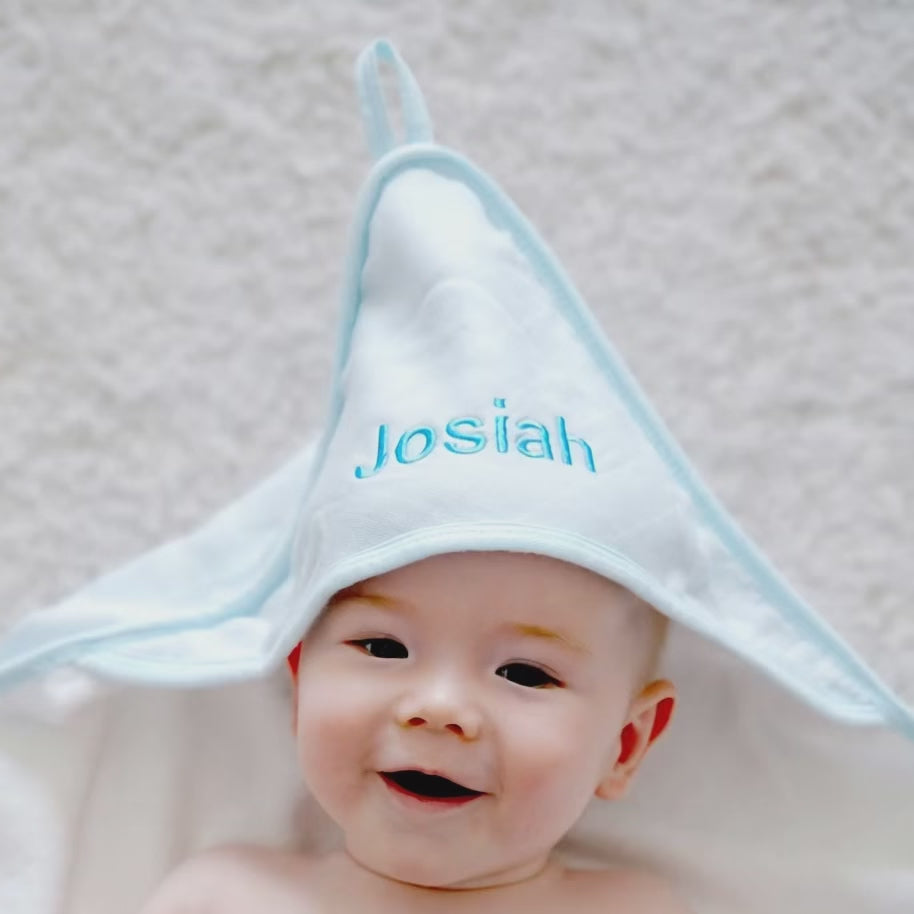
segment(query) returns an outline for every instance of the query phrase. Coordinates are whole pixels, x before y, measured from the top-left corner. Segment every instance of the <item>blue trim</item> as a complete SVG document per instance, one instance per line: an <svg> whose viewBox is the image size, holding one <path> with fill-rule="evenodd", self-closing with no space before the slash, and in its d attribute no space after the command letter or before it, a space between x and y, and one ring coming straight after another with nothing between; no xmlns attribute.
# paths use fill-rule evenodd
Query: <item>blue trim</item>
<svg viewBox="0 0 914 914"><path fill-rule="evenodd" d="M165 670L159 661L148 662L129 651L137 639L126 637L109 642L113 651L81 658L81 665L96 672L126 680L158 683L177 687L213 685L239 681L270 672L270 657L287 655L330 596L353 583L435 555L459 551L506 551L531 552L574 563L619 583L685 626L734 651L739 646L724 639L714 622L690 610L689 602L680 600L647 575L642 568L622 554L571 531L525 525L481 522L442 525L410 532L337 563L324 579L314 582L310 600L274 634L273 642L262 655L254 653L248 663L234 659L230 662L197 658L183 667L173 664ZM914 714L887 692L882 704L826 703L804 683L769 668L757 657L743 655L747 661L828 716L862 725L894 724L901 733L914 740ZM186 624L177 630L207 627Z"/></svg>
<svg viewBox="0 0 914 914"><path fill-rule="evenodd" d="M388 183L407 170L420 168L463 183L477 195L493 225L506 229L606 377L610 386L619 393L626 409L684 491L688 494L698 513L757 584L764 599L809 640L831 655L862 690L871 691L883 706L887 720L907 722L907 734L914 736L914 716L850 647L802 600L734 521L702 481L577 292L553 254L527 219L495 182L459 153L437 145L418 144L395 149L377 163L364 185L358 201L348 261L326 436L317 456L319 465L336 429L342 406L341 371L348 358L352 334L361 301L361 274L367 255L368 233L378 201Z"/></svg>
<svg viewBox="0 0 914 914"><path fill-rule="evenodd" d="M493 224L509 231L514 240L647 439L694 504L699 515L754 580L767 602L810 641L832 656L855 684L877 704L823 707L805 685L764 666L765 672L816 706L862 723L890 722L914 739L914 716L816 613L796 594L726 512L693 469L547 246L516 206L491 179L458 153L432 144L432 127L420 88L390 42L382 39L372 44L357 60L357 81L369 147L378 160L359 197L347 264L342 309L326 423L302 491L300 508L305 507L338 426L343 404L341 381L360 304L361 280L374 208L388 183L407 169L421 168L460 182L477 194ZM304 527L272 553L252 586L205 616L143 626L101 627L70 640L36 648L24 663L20 659L0 675L0 683L12 682L57 663L71 661L125 679L181 685L199 685L240 680L264 673L275 663L276 651L289 651L302 627L333 592L359 579L434 554L461 548L533 551L574 562L613 579L674 617L719 643L727 643L632 562L601 545L562 531L479 524L419 531L352 558L334 568L331 578L315 585L311 597L266 653L244 661L206 663L197 657L191 665L168 667L130 655L129 646L144 636L159 637L202 628L254 613L289 582L292 556L297 553ZM382 62L393 66L397 76L405 131L404 146L392 131L378 73ZM760 661L739 651L749 661L760 667ZM99 647L94 657L85 653Z"/></svg>

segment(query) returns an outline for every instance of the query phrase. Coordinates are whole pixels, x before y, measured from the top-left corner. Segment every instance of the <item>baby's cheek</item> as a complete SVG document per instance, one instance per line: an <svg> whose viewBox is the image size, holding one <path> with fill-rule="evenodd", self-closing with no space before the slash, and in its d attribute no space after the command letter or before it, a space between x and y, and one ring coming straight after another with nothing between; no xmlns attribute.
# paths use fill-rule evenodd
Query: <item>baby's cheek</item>
<svg viewBox="0 0 914 914"><path fill-rule="evenodd" d="M335 685L333 680L303 680L300 684L298 695L298 730L300 737L309 737L312 741L317 738L324 740L336 740L352 728L360 716L365 714L364 701L358 690L341 684Z"/></svg>
<svg viewBox="0 0 914 914"><path fill-rule="evenodd" d="M555 819L559 827L570 827L583 810L597 786L603 753L595 734L593 721L578 720L572 715L568 717L537 721L520 729L513 735L512 770L508 775L517 787L519 797L537 797L537 803L531 803L527 813L532 821L547 816Z"/></svg>
<svg viewBox="0 0 914 914"><path fill-rule="evenodd" d="M299 694L297 741L299 766L306 785L327 813L339 822L344 820L361 787L360 778L365 768L366 748L369 737L370 725L366 723L366 700L353 690L336 688L325 685L311 687L306 684Z"/></svg>
<svg viewBox="0 0 914 914"><path fill-rule="evenodd" d="M525 714L518 713L506 718L508 729L505 734L511 742L510 755L530 771L532 777L538 772L558 769L567 770L566 765L580 763L582 755L594 741L596 724L589 714L583 713L576 703L565 702L560 705L547 705L541 709L527 709Z"/></svg>
<svg viewBox="0 0 914 914"><path fill-rule="evenodd" d="M377 694L367 686L328 677L304 680L300 682L297 727L301 758L317 761L345 757L349 760L352 753L358 752L368 741L377 724L377 715L373 708Z"/></svg>

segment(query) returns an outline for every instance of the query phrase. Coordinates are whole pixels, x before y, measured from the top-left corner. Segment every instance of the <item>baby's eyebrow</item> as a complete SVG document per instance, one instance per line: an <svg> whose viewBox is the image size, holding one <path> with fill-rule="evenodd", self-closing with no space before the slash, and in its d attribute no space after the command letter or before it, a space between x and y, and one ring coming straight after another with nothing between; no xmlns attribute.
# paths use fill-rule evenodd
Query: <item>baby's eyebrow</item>
<svg viewBox="0 0 914 914"><path fill-rule="evenodd" d="M380 594L373 594L362 591L359 584L355 584L336 593L327 603L327 609L341 602L356 599L371 603L386 609L396 610L405 608L403 601L399 601Z"/></svg>
<svg viewBox="0 0 914 914"><path fill-rule="evenodd" d="M577 652L589 654L590 650L578 641L566 634L539 625L522 622L509 622L500 628L525 636L538 638L559 643ZM364 601L392 611L408 611L412 608L408 603L378 594L364 592L358 583L336 593L326 605L328 610L337 603L354 599Z"/></svg>
<svg viewBox="0 0 914 914"><path fill-rule="evenodd" d="M584 653L590 653L588 648L569 636L538 625L520 622L508 623L507 628L521 635L559 642L573 650Z"/></svg>

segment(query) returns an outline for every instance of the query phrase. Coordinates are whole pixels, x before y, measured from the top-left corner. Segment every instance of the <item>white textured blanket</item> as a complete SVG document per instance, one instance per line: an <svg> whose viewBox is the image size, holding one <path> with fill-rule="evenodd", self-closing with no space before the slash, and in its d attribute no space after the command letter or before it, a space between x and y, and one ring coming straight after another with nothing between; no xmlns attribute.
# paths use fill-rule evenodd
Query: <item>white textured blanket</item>
<svg viewBox="0 0 914 914"><path fill-rule="evenodd" d="M381 26L396 38L449 118L441 134L498 173L552 241L693 458L793 581L905 697L914 702L914 580L908 573L912 528L911 411L912 186L907 153L914 143L909 86L911 13L901 4L767 6L754 2L683 5L672 0L618 10L586 2L570 17L564 4L385 5L383 26L374 3L330 5L304 14L297 4L234 5L204 0L186 8L134 3L11 4L3 17L0 254L0 424L2 430L0 626L71 591L93 575L187 528L292 452L321 409L330 328L324 317L334 296L349 201L360 172L349 81L352 56ZM229 709L211 695L121 693L65 714L63 730L3 710L0 728L0 910L24 914L123 913L165 868L195 846L243 833L288 834L285 767L244 807L247 766L227 767L216 796L205 791L212 757L247 759L261 748L237 735L263 719L267 741L288 739L280 682L242 688ZM860 909L895 913L911 884L901 840ZM733 869L765 873L762 850ZM285 766L286 752L263 752L257 764ZM218 829L201 823L203 808L224 817ZM249 720L238 727L234 707L250 700ZM30 708L58 715L32 694Z"/></svg>

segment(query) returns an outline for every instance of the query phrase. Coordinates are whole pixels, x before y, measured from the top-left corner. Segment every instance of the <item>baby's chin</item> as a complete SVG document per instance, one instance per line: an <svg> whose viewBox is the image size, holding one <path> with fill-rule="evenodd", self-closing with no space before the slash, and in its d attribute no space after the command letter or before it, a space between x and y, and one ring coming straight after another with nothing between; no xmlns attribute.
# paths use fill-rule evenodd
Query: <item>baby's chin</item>
<svg viewBox="0 0 914 914"><path fill-rule="evenodd" d="M347 851L352 860L358 865L376 875L397 882L421 888L438 889L456 888L455 884L473 876L472 872L467 872L453 859L441 859L440 855L431 853L428 849L424 852L399 852L394 848L366 848L347 844Z"/></svg>
<svg viewBox="0 0 914 914"><path fill-rule="evenodd" d="M545 866L546 860L517 865L494 870L478 861L460 860L451 855L445 856L426 849L422 852L398 853L396 849L371 849L352 847L347 844L347 853L356 864L378 876L416 888L455 891L496 887L522 881L536 874Z"/></svg>

